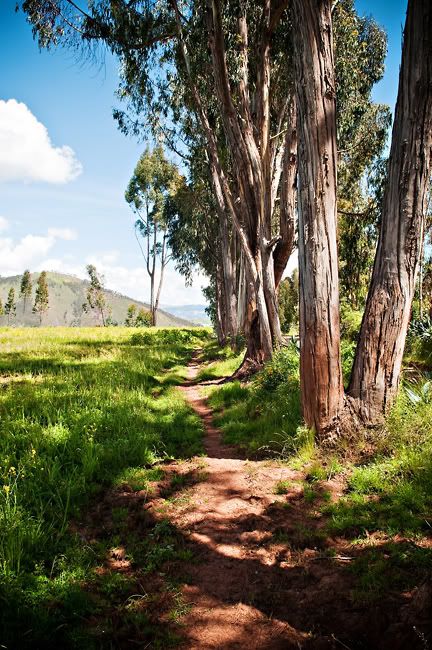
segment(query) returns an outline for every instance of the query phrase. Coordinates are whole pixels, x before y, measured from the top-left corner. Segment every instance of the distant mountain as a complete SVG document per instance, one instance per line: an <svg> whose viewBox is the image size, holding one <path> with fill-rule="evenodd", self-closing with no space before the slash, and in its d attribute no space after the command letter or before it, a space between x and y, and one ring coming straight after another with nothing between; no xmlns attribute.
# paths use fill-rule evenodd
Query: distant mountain
<svg viewBox="0 0 432 650"><path fill-rule="evenodd" d="M210 325L210 319L205 310L207 305L199 304L194 305L168 306L163 306L168 312L173 314L178 317L187 319L198 325Z"/></svg>
<svg viewBox="0 0 432 650"><path fill-rule="evenodd" d="M95 313L83 313L82 305L86 302L86 293L90 282L70 275L52 272L47 272L47 278L49 293L49 309L43 320L43 325L52 326L91 326L100 324L98 317ZM23 301L19 296L20 286L22 275L0 278L0 297L4 306L10 288L14 287L17 300L17 307L16 318L11 320L11 324L18 326L39 326L39 316L32 313L36 283L40 273L32 273L31 278L33 286L32 295L27 302L25 314ZM111 308L111 318L119 324L123 324L126 317L127 309L130 304L134 304L139 308L149 309L149 305L108 289L105 292L108 304ZM157 319L158 326L173 327L191 326L196 323L159 309ZM7 317L3 315L0 319L0 325L7 325Z"/></svg>

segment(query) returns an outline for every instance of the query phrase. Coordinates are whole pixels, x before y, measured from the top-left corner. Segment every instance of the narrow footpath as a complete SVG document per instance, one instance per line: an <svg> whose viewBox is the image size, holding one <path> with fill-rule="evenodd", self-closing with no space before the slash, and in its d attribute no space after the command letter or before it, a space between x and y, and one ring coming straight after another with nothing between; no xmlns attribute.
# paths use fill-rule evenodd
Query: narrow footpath
<svg viewBox="0 0 432 650"><path fill-rule="evenodd" d="M338 567L338 558L327 557L323 551L323 538L319 516L306 511L302 496L304 475L276 461L252 461L241 458L237 449L224 445L221 440L221 432L213 425L212 412L195 382L200 366L195 356L189 366L188 380L179 388L196 413L202 418L205 429L204 445L207 455L199 460L202 479L190 488L185 503L176 504L169 514L171 521L188 539L193 549L194 562L190 568L190 578L183 590L183 596L192 608L182 621L187 638L183 647L196 650L242 648L268 650L296 648L350 648L343 639L357 633L363 637L364 618L355 611L349 598L349 579ZM274 488L279 481L287 481L290 487L287 494L277 495ZM186 463L175 470L189 473L197 470ZM334 633L340 626L344 622L341 638Z"/></svg>

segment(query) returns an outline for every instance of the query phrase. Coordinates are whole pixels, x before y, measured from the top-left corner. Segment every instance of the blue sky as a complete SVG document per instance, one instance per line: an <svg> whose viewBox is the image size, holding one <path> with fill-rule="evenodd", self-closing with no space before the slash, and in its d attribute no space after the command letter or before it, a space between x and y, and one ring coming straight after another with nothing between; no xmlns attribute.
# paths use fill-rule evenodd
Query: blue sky
<svg viewBox="0 0 432 650"><path fill-rule="evenodd" d="M118 132L112 116L118 77L116 61L108 54L102 67L78 64L72 54L62 50L40 52L22 13L15 13L15 0L4 0L0 4L0 119L6 105L1 100L17 100L8 104L3 116L13 133L5 133L0 121L0 145L4 151L11 148L10 140L21 129L33 134L38 144L37 154L24 148L16 152L13 180L0 165L0 275L21 273L24 268L58 270L83 275L85 263L94 262L105 274L108 286L136 298L147 299L148 282L133 231L133 216L123 198L124 190L143 146ZM396 99L402 31L407 1L357 0L356 5L360 13L371 14L388 31L389 43L385 77L375 89L374 98L393 107ZM186 288L182 278L170 267L161 302L174 305L204 302L200 288L206 281L198 276L192 288ZM61 148L70 147L74 153Z"/></svg>

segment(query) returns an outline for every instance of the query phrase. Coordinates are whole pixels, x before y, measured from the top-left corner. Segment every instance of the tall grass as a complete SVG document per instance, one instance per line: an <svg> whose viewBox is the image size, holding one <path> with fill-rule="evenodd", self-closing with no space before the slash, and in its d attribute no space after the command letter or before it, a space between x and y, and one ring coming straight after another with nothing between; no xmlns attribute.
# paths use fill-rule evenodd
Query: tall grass
<svg viewBox="0 0 432 650"><path fill-rule="evenodd" d="M202 425L173 385L181 381L184 366L194 346L209 335L208 330L173 330L149 329L143 335L128 328L48 329L15 329L1 328L0 333L0 544L0 630L13 630L12 615L21 621L23 612L35 611L35 602L52 598L54 593L69 591L86 572L86 567L91 560L70 530L69 523L88 500L129 468L149 465L166 456L186 457L201 453Z"/></svg>

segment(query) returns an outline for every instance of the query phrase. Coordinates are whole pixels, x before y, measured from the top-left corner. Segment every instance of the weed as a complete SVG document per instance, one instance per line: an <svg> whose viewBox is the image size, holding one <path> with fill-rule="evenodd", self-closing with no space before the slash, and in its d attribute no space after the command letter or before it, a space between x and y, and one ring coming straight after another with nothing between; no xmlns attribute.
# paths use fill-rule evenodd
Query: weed
<svg viewBox="0 0 432 650"><path fill-rule="evenodd" d="M275 494L282 495L287 494L289 491L291 486L291 482L287 480L281 480L276 483L274 490Z"/></svg>

